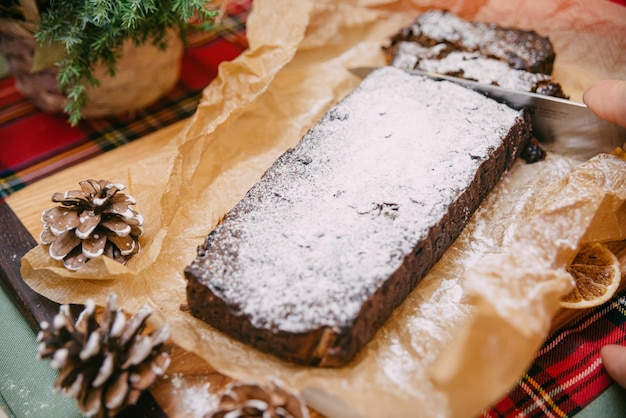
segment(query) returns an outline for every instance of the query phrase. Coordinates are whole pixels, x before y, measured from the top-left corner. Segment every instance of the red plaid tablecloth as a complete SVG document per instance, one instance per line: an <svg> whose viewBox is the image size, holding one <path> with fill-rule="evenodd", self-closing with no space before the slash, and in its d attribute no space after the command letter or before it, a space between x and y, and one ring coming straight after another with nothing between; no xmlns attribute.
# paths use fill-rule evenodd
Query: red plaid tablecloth
<svg viewBox="0 0 626 418"><path fill-rule="evenodd" d="M507 395L490 409L483 413L481 417L570 417L579 412L604 392L613 382L603 368L600 357L600 347L609 344L626 344L626 288L608 303L590 311L580 318L554 332L550 335L537 355L532 365L519 382Z"/></svg>
<svg viewBox="0 0 626 418"><path fill-rule="evenodd" d="M217 67L220 62L233 59L247 48L244 23L252 0L237 0L230 3L216 30L207 34L191 33L188 38L188 47L183 57L180 80L173 90L157 102L131 116L85 120L76 127L69 126L64 117L54 116L40 112L31 101L23 97L16 88L13 76L0 79L0 199L39 179L77 163L132 141L192 115L199 102L203 88L217 75Z"/></svg>
<svg viewBox="0 0 626 418"><path fill-rule="evenodd" d="M210 35L192 37L183 59L182 74L179 83L167 96L131 117L121 117L83 121L75 128L70 127L63 117L54 117L40 112L15 89L13 77L0 78L0 198L50 174L139 138L192 115L199 101L202 90L217 74L217 66L221 61L233 59L247 47L245 35L245 20L252 0L240 0L231 3L219 29ZM625 288L610 303L592 310L579 319L555 331L547 340L530 368L520 381L505 397L483 413L483 417L561 417L575 415L605 391L612 383L602 366L598 350L608 343L626 344L626 292ZM626 6L626 0L613 1Z"/></svg>

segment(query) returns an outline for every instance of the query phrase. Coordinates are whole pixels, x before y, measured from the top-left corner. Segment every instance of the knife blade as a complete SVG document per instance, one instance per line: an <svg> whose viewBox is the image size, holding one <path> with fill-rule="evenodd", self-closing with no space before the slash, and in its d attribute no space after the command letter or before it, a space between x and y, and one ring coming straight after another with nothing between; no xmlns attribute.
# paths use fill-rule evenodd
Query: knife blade
<svg viewBox="0 0 626 418"><path fill-rule="evenodd" d="M513 108L518 109L527 108L531 116L533 134L545 149L580 160L585 160L601 152L609 152L618 147L623 146L626 141L626 129L598 118L585 104L555 97L526 92L516 91L461 78L418 70L402 69L410 74L427 77L432 79L449 81L484 94ZM348 70L361 78L365 78L368 74L381 67L355 67Z"/></svg>

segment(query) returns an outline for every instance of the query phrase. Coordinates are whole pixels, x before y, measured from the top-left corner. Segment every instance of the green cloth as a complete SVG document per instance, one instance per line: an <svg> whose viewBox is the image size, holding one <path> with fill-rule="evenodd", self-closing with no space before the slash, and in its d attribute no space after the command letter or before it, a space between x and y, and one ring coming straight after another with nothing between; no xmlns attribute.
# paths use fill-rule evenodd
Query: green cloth
<svg viewBox="0 0 626 418"><path fill-rule="evenodd" d="M37 349L36 335L2 288L0 288L0 406L9 417L22 418L73 418L82 416L77 409L74 399L53 392L53 384L58 372L50 367L49 361L37 361L36 356Z"/></svg>
<svg viewBox="0 0 626 418"><path fill-rule="evenodd" d="M580 413L576 414L576 418L622 418L626 417L626 390L615 384L613 384L603 393L584 409Z"/></svg>

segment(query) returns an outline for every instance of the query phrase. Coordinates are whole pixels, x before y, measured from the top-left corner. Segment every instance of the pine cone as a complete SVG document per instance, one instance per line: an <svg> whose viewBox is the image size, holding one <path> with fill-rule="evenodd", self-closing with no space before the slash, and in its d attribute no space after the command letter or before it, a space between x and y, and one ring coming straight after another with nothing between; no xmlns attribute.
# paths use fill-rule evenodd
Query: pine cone
<svg viewBox="0 0 626 418"><path fill-rule="evenodd" d="M151 309L146 305L128 319L122 310L116 308L116 295L109 294L107 306L102 315L102 324L98 325L95 315L95 303L90 299L86 302L84 310L75 322L70 313L68 305L62 305L52 324L44 322L37 337L39 359L51 358L51 366L60 371L54 385L55 391L63 391L66 395L76 398L78 406L82 413L89 417L112 417L128 405L134 405L143 391L149 387L159 376L163 375L170 362L169 353L160 350L170 334L167 325L147 335L141 335L147 318L152 314Z"/></svg>
<svg viewBox="0 0 626 418"><path fill-rule="evenodd" d="M245 418L251 417L268 418L308 418L309 414L305 402L299 394L288 391L276 383L272 382L266 385L261 385L238 382L233 382L224 389L221 396L218 409L209 418L228 418L232 417Z"/></svg>
<svg viewBox="0 0 626 418"><path fill-rule="evenodd" d="M108 256L123 264L140 250L139 238L142 234L143 217L132 208L137 203L132 196L120 192L126 186L103 180L98 181L90 179L79 182L81 190L73 190L62 193L54 193L51 200L62 205L44 210L41 218L44 228L40 236L42 243L50 246L49 253L53 259L62 260L65 267L70 270L79 270L89 259L103 255Z"/></svg>

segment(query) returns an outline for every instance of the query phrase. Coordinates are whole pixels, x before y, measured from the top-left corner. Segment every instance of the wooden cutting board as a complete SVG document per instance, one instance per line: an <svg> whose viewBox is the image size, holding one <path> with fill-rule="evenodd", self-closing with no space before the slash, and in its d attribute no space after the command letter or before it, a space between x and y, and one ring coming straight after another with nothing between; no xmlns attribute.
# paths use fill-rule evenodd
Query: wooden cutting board
<svg viewBox="0 0 626 418"><path fill-rule="evenodd" d="M58 305L37 294L24 284L19 274L19 258L36 245L42 228L40 217L42 211L50 206L50 198L54 192L76 188L77 181L87 178L115 178L122 168L135 164L143 156L147 156L170 141L180 132L186 121L181 121L140 139L45 178L9 196L0 209L0 220L3 229L0 245L0 276L5 282L7 290L34 329L38 331L38 323L44 319L50 320L58 311ZM220 392L232 379L219 373L199 357L172 344L170 348L172 361L165 377L158 380L150 390L152 397L148 395L141 398L139 407L124 411L123 415L152 417L165 416L172 418L202 416L214 406ZM311 409L311 417L322 417ZM76 307L75 311L80 313L81 307Z"/></svg>
<svg viewBox="0 0 626 418"><path fill-rule="evenodd" d="M136 163L143 156L147 156L174 139L187 121L182 121L154 133L87 161L71 167L27 187L9 196L0 211L0 219L3 229L0 245L0 275L11 287L9 292L33 327L38 328L38 323L43 318L51 318L58 310L58 305L38 295L23 283L19 274L19 258L36 244L42 227L40 217L42 210L50 206L50 198L54 192L73 189L79 180L86 178L115 178L121 169ZM154 417L163 414L168 417L187 417L200 416L211 410L221 389L232 380L219 373L199 357L176 346L171 346L172 362L165 377L157 381L150 391L152 396L146 395L141 401L139 409L134 408L130 416ZM586 310L570 311L561 311L554 319L552 328L557 328L584 314ZM626 241L613 247L624 267L626 260ZM312 417L322 417L317 412L311 411Z"/></svg>

